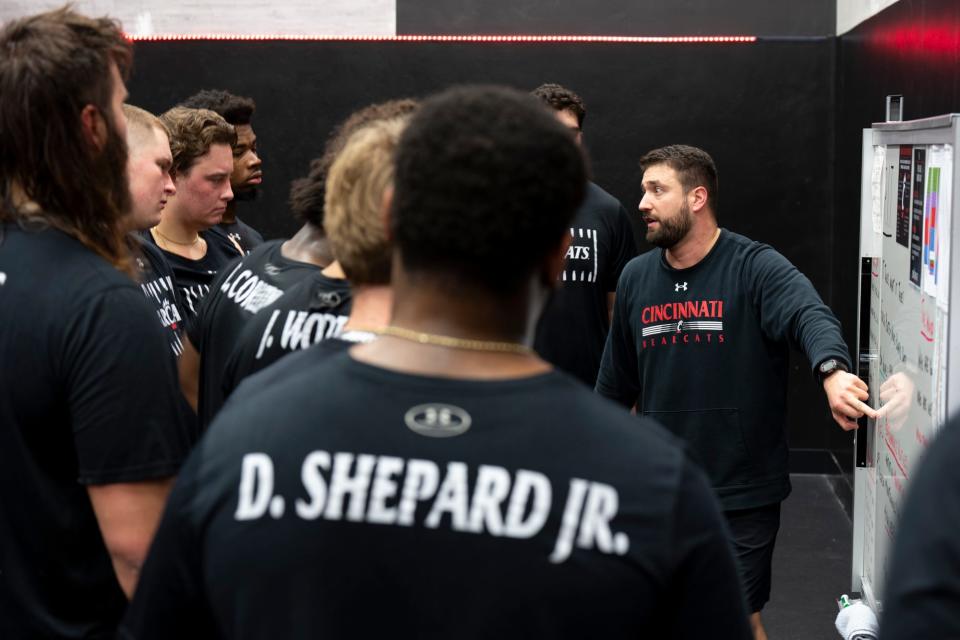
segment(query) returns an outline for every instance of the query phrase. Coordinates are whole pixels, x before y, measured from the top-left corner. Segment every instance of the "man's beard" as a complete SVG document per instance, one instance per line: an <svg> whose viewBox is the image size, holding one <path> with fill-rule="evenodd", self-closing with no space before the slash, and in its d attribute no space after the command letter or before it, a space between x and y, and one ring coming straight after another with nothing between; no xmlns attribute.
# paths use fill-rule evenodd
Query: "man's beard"
<svg viewBox="0 0 960 640"><path fill-rule="evenodd" d="M656 246L665 249L669 249L673 247L684 238L693 226L693 217L688 205L685 201L677 215L668 219L658 219L659 230L647 233L646 240Z"/></svg>
<svg viewBox="0 0 960 640"><path fill-rule="evenodd" d="M234 202L251 202L255 201L259 198L260 192L259 188L255 186L246 187L234 189Z"/></svg>

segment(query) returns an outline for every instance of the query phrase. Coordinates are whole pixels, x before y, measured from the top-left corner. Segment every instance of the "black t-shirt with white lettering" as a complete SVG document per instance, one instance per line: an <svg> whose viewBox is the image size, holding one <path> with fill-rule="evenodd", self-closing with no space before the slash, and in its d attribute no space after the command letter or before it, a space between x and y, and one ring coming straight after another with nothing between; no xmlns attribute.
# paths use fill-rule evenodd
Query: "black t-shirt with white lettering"
<svg viewBox="0 0 960 640"><path fill-rule="evenodd" d="M183 348L181 336L185 328L185 322L180 308L182 304L179 299L178 291L175 286L173 271L158 246L145 241L141 235L133 234L131 236L136 243L135 250L140 253L134 257L138 270L140 286L145 296L155 309L159 322L164 329L174 356L178 357L182 354Z"/></svg>
<svg viewBox="0 0 960 640"><path fill-rule="evenodd" d="M247 254L264 242L263 236L257 231L242 221L237 217L234 222L228 223L219 223L218 228L239 245L243 252Z"/></svg>
<svg viewBox="0 0 960 640"><path fill-rule="evenodd" d="M112 638L126 605L87 493L87 486L141 481L175 475L196 438L181 414L173 357L158 318L136 283L75 239L56 229L25 231L13 223L0 223L0 405L0 638Z"/></svg>
<svg viewBox="0 0 960 640"><path fill-rule="evenodd" d="M227 360L234 349L245 325L257 313L279 299L285 291L319 269L316 265L290 260L282 255L283 240L274 240L259 246L239 261L221 270L213 282L196 315L189 324L187 332L190 341L200 354L199 391L198 414L201 428L205 428L222 405L222 373Z"/></svg>
<svg viewBox="0 0 960 640"><path fill-rule="evenodd" d="M319 271L292 287L272 305L250 321L236 341L237 346L228 359L223 371L222 385L223 397L228 397L244 378L266 367L292 352L307 348L321 341L340 335L349 315L352 302L348 280L327 277Z"/></svg>
<svg viewBox="0 0 960 640"><path fill-rule="evenodd" d="M174 279L184 306L182 310L185 314L188 323L199 311L200 303L209 290L212 281L220 269L241 256L237 246L222 232L215 227L200 232L200 236L207 243L207 254L199 260L191 260L165 250L158 246L151 233L147 230L141 234L144 239L158 248L174 271Z"/></svg>
<svg viewBox="0 0 960 640"><path fill-rule="evenodd" d="M296 376L256 393L242 393L226 404L178 478L122 631L122 638L366 638L391 636L445 638L751 638L747 617L721 514L704 477L673 439L653 422L636 420L562 373L552 372L520 379L481 381L408 375L360 363L344 353L304 367Z"/></svg>
<svg viewBox="0 0 960 640"><path fill-rule="evenodd" d="M912 479L897 527L886 585L880 627L880 640L960 638L960 511L960 465L957 460L960 449L960 416L954 416L931 442Z"/></svg>
<svg viewBox="0 0 960 640"><path fill-rule="evenodd" d="M570 228L570 244L566 257L566 263L557 288L546 305L537 326L534 347L539 355L559 368L573 374L592 389L595 383L609 326L608 295L615 291L617 282L624 267L637 253L632 227L627 213L618 200L593 183L589 183L586 197Z"/></svg>

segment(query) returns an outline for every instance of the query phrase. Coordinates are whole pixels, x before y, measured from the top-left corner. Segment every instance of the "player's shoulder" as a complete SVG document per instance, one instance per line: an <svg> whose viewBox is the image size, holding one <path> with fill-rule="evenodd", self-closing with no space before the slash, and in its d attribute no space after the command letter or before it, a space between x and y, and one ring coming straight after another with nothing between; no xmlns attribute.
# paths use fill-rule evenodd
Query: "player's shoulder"
<svg viewBox="0 0 960 640"><path fill-rule="evenodd" d="M246 261L252 258L254 260L261 260L274 255L280 248L284 241L283 239L276 239L262 242L249 250L244 259Z"/></svg>
<svg viewBox="0 0 960 640"><path fill-rule="evenodd" d="M223 229L218 226L214 226L201 232L201 236L209 243L214 243L221 250L227 254L233 256L241 256L243 254L237 244Z"/></svg>
<svg viewBox="0 0 960 640"><path fill-rule="evenodd" d="M260 275L275 258L279 253L282 240L273 240L260 244L250 250L242 257L238 257L231 261L229 268L222 269L222 272L240 269L250 270L253 273ZM233 241L227 238L227 241L232 245Z"/></svg>
<svg viewBox="0 0 960 640"><path fill-rule="evenodd" d="M589 204L601 210L616 213L623 204L614 196L592 181L587 183L587 187L584 200L585 205Z"/></svg>
<svg viewBox="0 0 960 640"><path fill-rule="evenodd" d="M218 440L223 432L224 447L231 442L239 442L248 437L260 440L264 424L284 424L288 426L301 419L314 420L307 414L306 405L337 403L343 396L338 390L351 385L346 367L349 356L345 353L332 354L328 357L315 357L318 353L311 348L288 356L243 380L231 394L228 400L210 426L207 439ZM318 394L316 389L323 389L324 393Z"/></svg>
<svg viewBox="0 0 960 640"><path fill-rule="evenodd" d="M347 349L352 344L344 342L338 338L331 338L322 341L308 348L289 353L275 362L263 369L255 372L240 382L237 388L243 390L237 395L241 397L262 391L278 383L284 383L299 376L302 372L310 370L314 365L325 361ZM245 354L238 353L238 357L245 357Z"/></svg>
<svg viewBox="0 0 960 640"><path fill-rule="evenodd" d="M723 242L731 251L740 256L769 254L772 255L780 255L775 248L768 244L758 240L754 240L744 235L723 228L721 238Z"/></svg>
<svg viewBox="0 0 960 640"><path fill-rule="evenodd" d="M607 227L618 228L621 217L626 217L622 204L617 198L592 182L588 182L584 198L574 218L574 225L587 226L593 226L600 224Z"/></svg>
<svg viewBox="0 0 960 640"><path fill-rule="evenodd" d="M661 269L661 265L663 250L658 248L653 248L636 256L629 261L625 266L621 275L620 282L626 284L641 282L647 278L651 277Z"/></svg>
<svg viewBox="0 0 960 640"><path fill-rule="evenodd" d="M6 231L2 247L10 262L9 266L0 263L6 275L6 286L12 291L16 285L28 286L30 298L50 297L62 308L74 304L84 305L107 293L118 291L127 291L135 296L142 297L133 279L71 235L54 228L38 230L13 230L16 225L10 225Z"/></svg>
<svg viewBox="0 0 960 640"><path fill-rule="evenodd" d="M722 238L726 246L729 259L739 265L744 274L757 274L793 269L793 264L785 256L772 246L764 242L752 239L740 234L724 229Z"/></svg>

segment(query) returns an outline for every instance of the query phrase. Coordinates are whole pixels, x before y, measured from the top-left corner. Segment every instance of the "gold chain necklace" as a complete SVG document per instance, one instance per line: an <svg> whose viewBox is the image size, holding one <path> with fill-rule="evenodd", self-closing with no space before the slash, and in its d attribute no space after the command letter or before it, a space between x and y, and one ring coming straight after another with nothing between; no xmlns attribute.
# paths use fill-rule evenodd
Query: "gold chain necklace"
<svg viewBox="0 0 960 640"><path fill-rule="evenodd" d="M420 332L391 325L381 328L363 330L374 334L390 336L423 344L477 351L518 354L523 355L537 355L533 349L525 345L517 343L468 339Z"/></svg>
<svg viewBox="0 0 960 640"><path fill-rule="evenodd" d="M161 238L165 241L172 244L182 246L194 246L199 243L202 238L198 234L195 239L191 242L182 242L176 241L166 236L161 232L159 231L158 227L154 227L152 230Z"/></svg>

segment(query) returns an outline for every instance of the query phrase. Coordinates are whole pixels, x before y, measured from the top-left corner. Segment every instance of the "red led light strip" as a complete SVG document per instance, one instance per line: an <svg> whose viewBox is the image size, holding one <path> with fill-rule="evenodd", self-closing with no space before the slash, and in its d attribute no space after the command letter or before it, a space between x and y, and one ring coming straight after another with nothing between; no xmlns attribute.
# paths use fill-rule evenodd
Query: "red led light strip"
<svg viewBox="0 0 960 640"><path fill-rule="evenodd" d="M299 35L249 35L227 34L167 34L169 35L128 36L129 40L142 42L173 41L224 40L231 41L269 41L273 40L296 41L386 42L460 42L499 43L503 42L548 43L613 43L646 44L678 43L683 44L710 43L753 43L757 41L757 36L589 36L567 35L410 35L384 36L321 36Z"/></svg>

